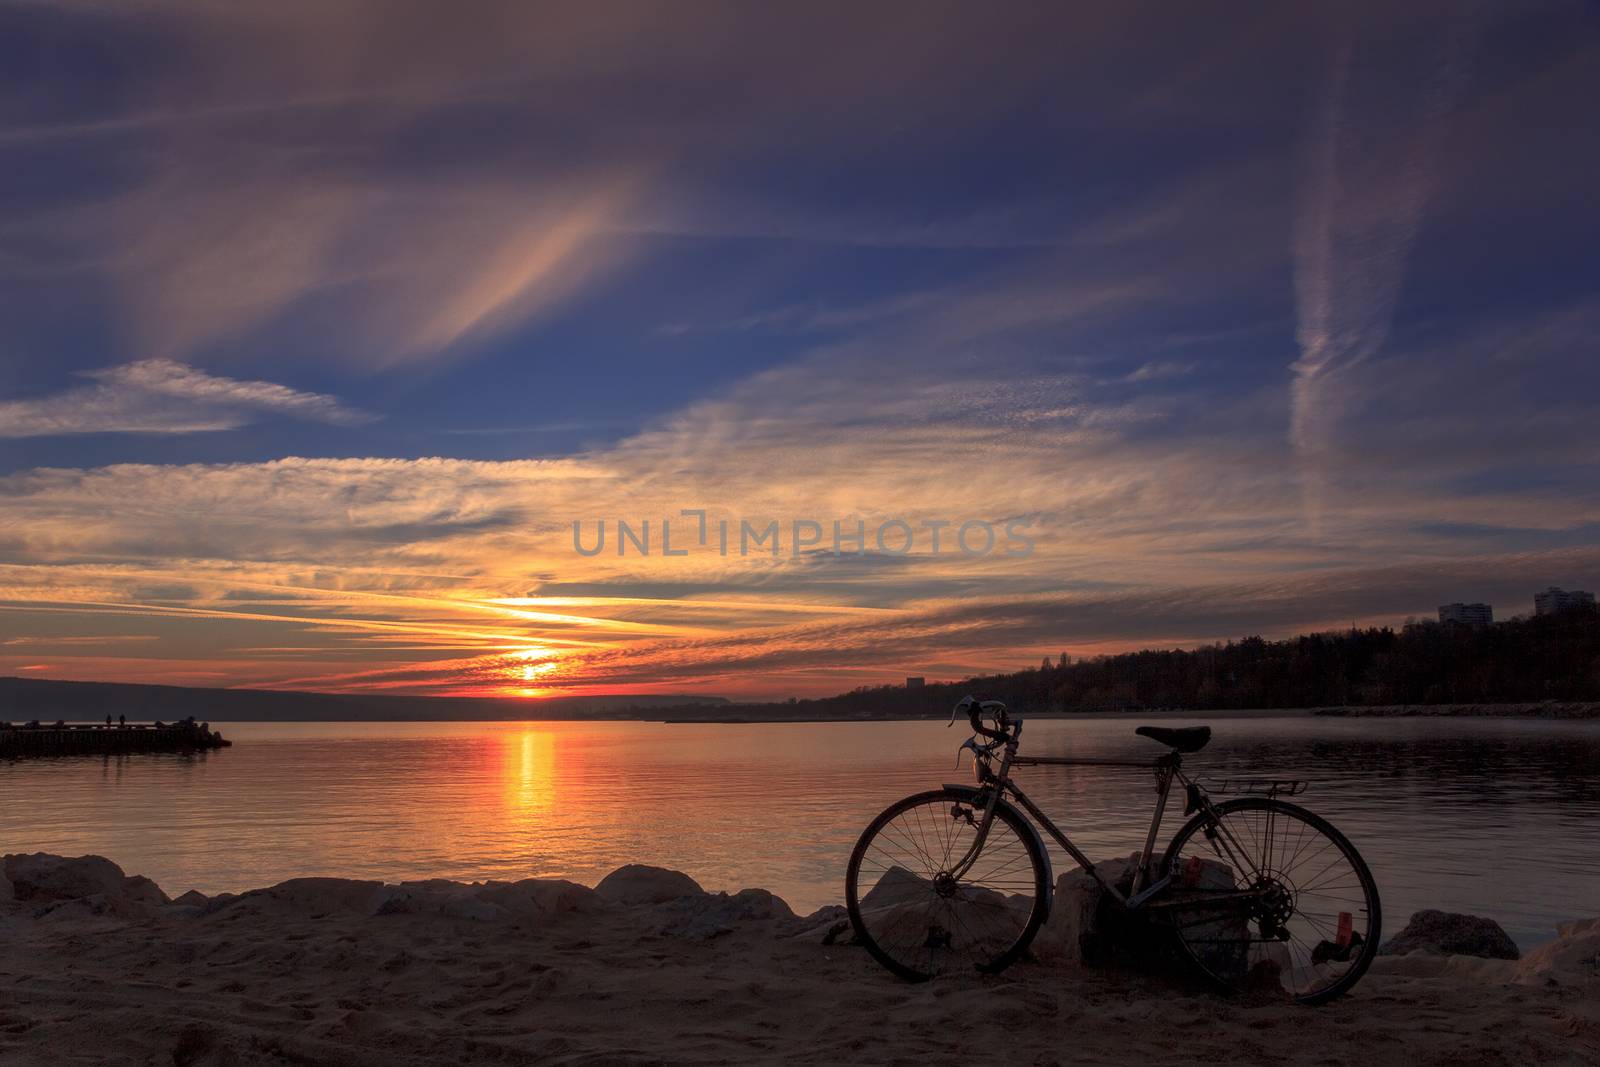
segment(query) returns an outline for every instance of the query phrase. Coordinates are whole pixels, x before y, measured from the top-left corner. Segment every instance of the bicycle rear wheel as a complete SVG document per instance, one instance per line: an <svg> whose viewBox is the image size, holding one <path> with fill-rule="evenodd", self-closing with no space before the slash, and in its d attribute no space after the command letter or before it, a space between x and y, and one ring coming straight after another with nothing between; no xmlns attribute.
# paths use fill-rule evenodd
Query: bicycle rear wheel
<svg viewBox="0 0 1600 1067"><path fill-rule="evenodd" d="M1275 798L1245 797L1215 805L1216 821L1202 812L1179 830L1159 868L1172 877L1168 898L1189 904L1165 908L1184 949L1205 974L1227 989L1281 992L1305 1004L1321 1003L1346 993L1366 971L1376 953L1381 932L1381 908L1374 879L1358 852L1332 824L1303 808Z"/></svg>
<svg viewBox="0 0 1600 1067"><path fill-rule="evenodd" d="M973 844L984 813L969 791L939 790L909 796L886 809L865 829L850 858L846 880L847 909L858 941L891 972L915 982L949 973L1000 971L1020 957L1042 923L1048 907L1048 865L1037 837L1020 812L1000 801L982 850L970 868L957 879L952 873Z"/></svg>

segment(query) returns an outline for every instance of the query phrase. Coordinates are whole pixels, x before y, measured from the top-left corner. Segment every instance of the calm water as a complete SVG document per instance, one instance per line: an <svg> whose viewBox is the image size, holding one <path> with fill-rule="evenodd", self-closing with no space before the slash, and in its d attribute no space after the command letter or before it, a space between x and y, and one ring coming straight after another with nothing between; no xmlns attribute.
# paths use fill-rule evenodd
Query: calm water
<svg viewBox="0 0 1600 1067"><path fill-rule="evenodd" d="M904 793L971 776L953 765L964 732L932 722L868 724L668 725L637 723L222 724L236 747L207 754L0 762L0 851L100 852L172 892L239 890L311 873L397 880L435 876L465 879L565 876L591 884L622 863L640 861L686 870L710 888L769 887L801 911L842 900L841 875L854 839L870 816ZM1212 716L1217 738L1187 766L1199 773L1262 773L1313 779L1313 790L1299 799L1346 831L1375 871L1391 933L1418 907L1490 914L1524 946L1551 936L1556 921L1600 914L1600 724L1520 720L1346 720L1305 717ZM1153 799L1152 778L1137 770L1036 768L1018 779L1092 857L1130 853L1141 843ZM1132 735L1133 720L1095 717L1027 724L1023 750L1039 754L1156 755L1158 747ZM1056 853L1057 872L1072 864Z"/></svg>

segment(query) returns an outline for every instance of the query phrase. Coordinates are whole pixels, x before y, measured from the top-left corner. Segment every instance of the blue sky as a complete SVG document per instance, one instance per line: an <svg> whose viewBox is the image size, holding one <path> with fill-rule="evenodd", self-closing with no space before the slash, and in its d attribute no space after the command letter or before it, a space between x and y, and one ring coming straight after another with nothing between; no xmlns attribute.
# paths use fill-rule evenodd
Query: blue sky
<svg viewBox="0 0 1600 1067"><path fill-rule="evenodd" d="M321 4L97 3L0 3L0 636L0 667L53 676L443 692L669 690L788 695L893 678L1019 666L1062 646L1092 651L1405 618L1462 596L1525 611L1539 585L1596 583L1596 280L1600 18L1591 4L1233 5L1225 15L1160 5L763 5ZM660 518L699 506L733 518L1032 520L1040 550L1026 560L801 556L765 561L579 558L565 541L572 521ZM507 603L581 587L558 612Z"/></svg>

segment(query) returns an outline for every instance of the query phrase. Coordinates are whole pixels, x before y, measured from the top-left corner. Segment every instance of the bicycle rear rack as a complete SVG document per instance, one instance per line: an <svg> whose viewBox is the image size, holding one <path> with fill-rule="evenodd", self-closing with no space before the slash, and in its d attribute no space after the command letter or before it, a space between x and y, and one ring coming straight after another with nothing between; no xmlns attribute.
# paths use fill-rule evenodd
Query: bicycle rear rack
<svg viewBox="0 0 1600 1067"><path fill-rule="evenodd" d="M1305 792L1309 787L1309 782L1305 780L1287 780L1256 778L1230 778L1228 779L1204 779L1205 787L1209 793L1218 795L1239 794L1256 794L1270 796L1294 796Z"/></svg>

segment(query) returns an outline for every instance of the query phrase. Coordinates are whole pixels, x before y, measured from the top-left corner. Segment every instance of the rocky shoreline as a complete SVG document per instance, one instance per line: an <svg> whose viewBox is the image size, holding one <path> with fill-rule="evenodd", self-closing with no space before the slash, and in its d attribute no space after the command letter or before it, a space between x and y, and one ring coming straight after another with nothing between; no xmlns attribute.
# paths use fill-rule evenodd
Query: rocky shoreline
<svg viewBox="0 0 1600 1067"><path fill-rule="evenodd" d="M682 873L645 866L621 867L592 888L563 880L475 883L301 878L239 895L168 894L98 856L71 859L35 854L0 861L0 1063L266 1064L940 1062L1003 1054L1005 1062L1253 1062L1362 1065L1391 1061L1402 1050L1410 1063L1593 1063L1600 1052L1600 919L1566 925L1560 938L1515 960L1439 954L1425 949L1380 958L1352 995L1321 1008L1215 995L1183 977L1096 959L1090 881L1066 873L1034 959L995 977L965 976L912 986L893 979L850 942L841 907L800 916L767 891L707 892Z"/></svg>

